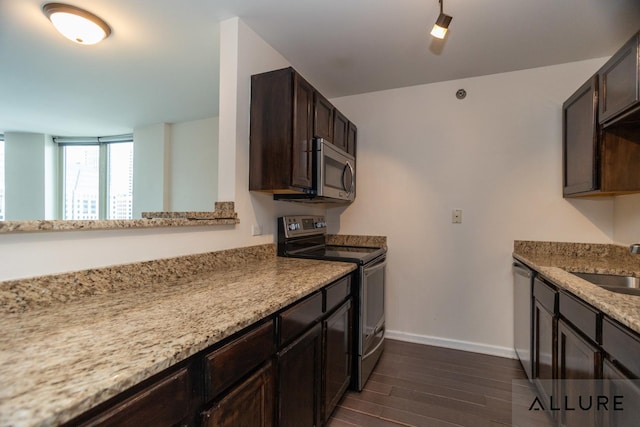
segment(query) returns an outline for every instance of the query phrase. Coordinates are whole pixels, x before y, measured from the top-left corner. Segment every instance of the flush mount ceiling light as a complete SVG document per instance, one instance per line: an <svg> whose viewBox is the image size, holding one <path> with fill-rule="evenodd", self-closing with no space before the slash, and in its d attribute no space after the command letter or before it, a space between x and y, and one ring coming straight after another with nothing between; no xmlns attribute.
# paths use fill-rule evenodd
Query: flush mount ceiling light
<svg viewBox="0 0 640 427"><path fill-rule="evenodd" d="M439 0L440 8L440 13L432 30L431 31L431 35L439 39L444 39L448 29L450 23L452 19L452 17L448 15L443 13L443 0Z"/></svg>
<svg viewBox="0 0 640 427"><path fill-rule="evenodd" d="M43 6L43 11L58 31L67 38L77 43L88 45L95 44L99 42L110 35L111 31L109 25L100 18L85 10L70 5L59 3L48 3Z"/></svg>

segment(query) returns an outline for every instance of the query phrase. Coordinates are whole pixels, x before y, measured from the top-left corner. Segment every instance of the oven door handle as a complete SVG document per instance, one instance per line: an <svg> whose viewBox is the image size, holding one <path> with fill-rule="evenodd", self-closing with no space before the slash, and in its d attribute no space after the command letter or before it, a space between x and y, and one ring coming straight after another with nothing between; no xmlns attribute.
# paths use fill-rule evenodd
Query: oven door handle
<svg viewBox="0 0 640 427"><path fill-rule="evenodd" d="M384 323L376 328L373 335L375 336L381 333L382 333L382 338L375 347L364 355L363 354L362 359L364 359L373 354L382 346L384 342L384 337L385 327Z"/></svg>

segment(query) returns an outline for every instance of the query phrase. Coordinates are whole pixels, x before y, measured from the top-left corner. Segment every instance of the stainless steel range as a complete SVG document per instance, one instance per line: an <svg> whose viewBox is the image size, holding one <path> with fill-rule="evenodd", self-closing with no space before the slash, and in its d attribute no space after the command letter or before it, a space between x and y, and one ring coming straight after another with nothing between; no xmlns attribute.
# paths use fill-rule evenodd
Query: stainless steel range
<svg viewBox="0 0 640 427"><path fill-rule="evenodd" d="M361 391L383 350L384 345L385 325L384 304L385 282L386 249L377 247L329 245L325 241L327 224L323 216L288 216L278 218L278 238L277 247L279 256L348 262L352 262L358 264L357 275L353 289L355 314L354 319L354 361L351 388Z"/></svg>

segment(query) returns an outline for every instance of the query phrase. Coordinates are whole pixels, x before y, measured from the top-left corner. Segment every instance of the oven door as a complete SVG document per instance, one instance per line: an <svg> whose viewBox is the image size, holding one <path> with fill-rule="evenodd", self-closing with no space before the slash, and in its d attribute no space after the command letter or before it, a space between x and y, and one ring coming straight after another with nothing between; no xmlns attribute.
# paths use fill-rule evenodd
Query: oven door
<svg viewBox="0 0 640 427"><path fill-rule="evenodd" d="M361 336L362 374L363 384L380 356L384 339L384 297L385 267L387 264L386 256L383 256L363 267L361 288L362 296L362 327Z"/></svg>
<svg viewBox="0 0 640 427"><path fill-rule="evenodd" d="M322 139L316 139L317 146L316 150L316 186L317 196L353 201L355 197L355 158L332 144Z"/></svg>

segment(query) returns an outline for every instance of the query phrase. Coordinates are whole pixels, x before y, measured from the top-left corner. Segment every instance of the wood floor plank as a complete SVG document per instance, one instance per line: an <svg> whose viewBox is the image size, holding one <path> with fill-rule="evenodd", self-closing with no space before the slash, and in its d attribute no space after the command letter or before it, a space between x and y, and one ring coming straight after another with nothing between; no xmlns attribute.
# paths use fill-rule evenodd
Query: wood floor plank
<svg viewBox="0 0 640 427"><path fill-rule="evenodd" d="M401 378L397 377L374 373L369 380L392 386L404 388L411 390L426 392L432 392L436 394L441 394L462 400L466 400L477 403L482 403L485 395L506 399L510 399L511 395L511 390L500 390L479 384L471 384L458 380L453 380L449 378L436 377L416 379Z"/></svg>
<svg viewBox="0 0 640 427"><path fill-rule="evenodd" d="M343 422L350 423L358 426L375 427L390 427L409 426L411 425L399 422L395 422L391 420L384 419L380 417L373 416L369 414L358 412L343 408L339 408L333 418Z"/></svg>
<svg viewBox="0 0 640 427"><path fill-rule="evenodd" d="M505 367L509 367L520 370L521 368L519 361L515 359L511 359L502 357L447 348L398 341L396 340L387 340L385 343L385 351L389 354L399 354L407 356L422 357L432 360L443 360L443 361L460 359L469 360L469 355L473 355L473 359L475 363L493 366Z"/></svg>
<svg viewBox="0 0 640 427"><path fill-rule="evenodd" d="M380 362L384 364L388 358L394 364L401 364L408 367L417 367L425 365L445 371L453 371L463 373L474 376L487 377L498 379L506 379L510 381L513 379L527 379L521 367L505 367L481 364L474 361L467 364L461 364L462 360L431 360L404 355L392 354L382 357Z"/></svg>
<svg viewBox="0 0 640 427"><path fill-rule="evenodd" d="M444 407L433 403L423 402L417 400L394 396L386 396L370 393L363 389L358 398L376 403L378 405L387 408L391 408L405 412L413 413L422 416L461 425L471 425L481 427L489 426L489 418L480 416L464 411L464 408L457 409L449 407Z"/></svg>
<svg viewBox="0 0 640 427"><path fill-rule="evenodd" d="M524 408L534 395L518 360L392 340L386 340L384 352L362 392L348 391L334 413L329 426L334 427L360 426L365 427L409 425L414 426L443 427L465 426L482 427L499 427L512 426L512 403ZM536 427L548 427L548 419L532 417L527 423Z"/></svg>

